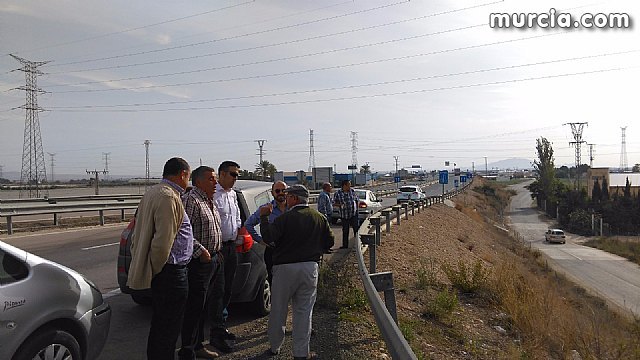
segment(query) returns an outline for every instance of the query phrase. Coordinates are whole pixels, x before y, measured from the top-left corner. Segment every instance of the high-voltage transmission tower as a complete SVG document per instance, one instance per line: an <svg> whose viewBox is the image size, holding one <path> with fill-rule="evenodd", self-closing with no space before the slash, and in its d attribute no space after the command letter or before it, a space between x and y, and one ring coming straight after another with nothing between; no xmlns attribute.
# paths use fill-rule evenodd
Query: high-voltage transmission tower
<svg viewBox="0 0 640 360"><path fill-rule="evenodd" d="M357 171L357 149L358 151L357 144L357 132L353 132L349 133L351 134L351 139L352 163L350 167L348 167L352 170L352 174L353 180L351 181L355 184L355 174Z"/></svg>
<svg viewBox="0 0 640 360"><path fill-rule="evenodd" d="M310 138L309 157L309 167L308 172L311 173L312 169L316 167L315 159L314 142L314 137L313 132L314 132L311 128L309 134Z"/></svg>
<svg viewBox="0 0 640 360"><path fill-rule="evenodd" d="M621 127L622 133L621 149L620 158L620 171L625 173L628 169L627 155L626 148L626 136L625 131L626 133L626 125L625 127Z"/></svg>
<svg viewBox="0 0 640 360"><path fill-rule="evenodd" d="M148 140L145 140L144 143L145 147L146 159L146 164L145 169L146 167L145 176L145 192L147 191L149 186L150 180L150 176L149 155L149 145L152 143Z"/></svg>
<svg viewBox="0 0 640 360"><path fill-rule="evenodd" d="M26 94L26 103L18 108L26 109L21 176L21 188L19 196L21 198L23 189L27 189L29 198L36 197L40 197L42 183L47 183L45 162L40 129L38 113L44 110L38 106L37 97L38 93L44 93L43 90L37 87L37 76L44 73L37 68L49 62L33 62L11 54L12 57L22 64L22 68L17 69L25 73L26 85L16 89L20 90L24 90ZM44 190L43 195L49 192Z"/></svg>
<svg viewBox="0 0 640 360"><path fill-rule="evenodd" d="M594 158L595 151L594 146L595 148L595 144L587 144L589 147L589 154L590 164L590 168L593 168L593 161L595 157Z"/></svg>
<svg viewBox="0 0 640 360"><path fill-rule="evenodd" d="M263 182L265 179L265 174L267 170L263 165L263 156L264 154L263 147L266 140L260 139L262 140L256 140L254 141L258 143L259 148L258 149L259 160L258 167L261 171L262 175L261 175Z"/></svg>
<svg viewBox="0 0 640 360"><path fill-rule="evenodd" d="M105 180L108 178L109 168L109 157L111 153L109 152L103 152L102 155L105 162L105 165L104 170L106 171Z"/></svg>
<svg viewBox="0 0 640 360"><path fill-rule="evenodd" d="M575 188L578 189L580 188L580 175L578 171L581 164L581 144L587 142L582 139L582 134L584 126L589 124L586 122L579 123L566 123L562 125L570 125L571 127L572 133L575 141L571 142L570 141L570 145L575 145L576 150L575 153L576 180L575 184Z"/></svg>
<svg viewBox="0 0 640 360"><path fill-rule="evenodd" d="M57 153L48 153L50 152L46 153L50 156L50 160L51 178L51 183L55 182L54 181L54 158L56 154Z"/></svg>

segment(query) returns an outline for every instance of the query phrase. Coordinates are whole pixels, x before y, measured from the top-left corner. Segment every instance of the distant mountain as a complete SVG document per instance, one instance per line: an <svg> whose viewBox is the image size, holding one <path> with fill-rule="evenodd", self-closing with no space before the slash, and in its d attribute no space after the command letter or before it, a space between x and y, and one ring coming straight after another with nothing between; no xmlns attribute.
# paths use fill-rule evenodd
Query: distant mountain
<svg viewBox="0 0 640 360"><path fill-rule="evenodd" d="M533 169L533 159L516 158L512 158L490 163L487 165L489 169L497 168L501 170L518 170ZM477 166L476 170L482 169L482 166Z"/></svg>

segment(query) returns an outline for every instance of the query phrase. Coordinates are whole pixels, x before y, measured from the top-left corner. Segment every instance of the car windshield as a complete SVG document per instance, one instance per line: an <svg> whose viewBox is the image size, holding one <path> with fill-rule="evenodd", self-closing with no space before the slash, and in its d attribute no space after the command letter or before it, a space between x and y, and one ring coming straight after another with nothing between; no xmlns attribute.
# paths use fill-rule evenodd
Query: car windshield
<svg viewBox="0 0 640 360"><path fill-rule="evenodd" d="M418 191L416 187L410 187L406 186L408 187L401 187L400 190L402 192L416 192Z"/></svg>

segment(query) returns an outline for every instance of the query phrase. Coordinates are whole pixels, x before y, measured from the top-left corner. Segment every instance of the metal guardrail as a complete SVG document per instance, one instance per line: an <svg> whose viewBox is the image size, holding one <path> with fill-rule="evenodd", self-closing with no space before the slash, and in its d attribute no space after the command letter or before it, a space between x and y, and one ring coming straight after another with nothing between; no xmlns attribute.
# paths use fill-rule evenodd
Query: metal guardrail
<svg viewBox="0 0 640 360"><path fill-rule="evenodd" d="M409 210L414 216L416 209L418 213L423 209L436 203L441 203L465 190L470 183L460 189L452 191L441 196L434 196L414 202L409 202L383 209L364 220L360 228L366 231L359 231L356 237L356 255L358 262L358 266L362 282L377 325L386 344L392 359L417 359L417 357L404 337L398 325L393 277L392 272L376 272L376 266L377 246L381 244L382 219L386 221L386 232L390 232L390 228L393 218L400 225L402 208L406 219L408 218ZM367 270L363 253L368 250L370 254L370 269ZM380 298L379 291L384 293L385 301Z"/></svg>

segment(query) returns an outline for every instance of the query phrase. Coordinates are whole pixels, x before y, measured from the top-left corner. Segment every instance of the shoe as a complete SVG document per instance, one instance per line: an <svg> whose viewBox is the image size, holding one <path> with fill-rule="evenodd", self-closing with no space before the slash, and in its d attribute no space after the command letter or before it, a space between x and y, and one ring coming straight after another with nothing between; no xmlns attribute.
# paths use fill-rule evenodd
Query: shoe
<svg viewBox="0 0 640 360"><path fill-rule="evenodd" d="M341 246L340 249L348 249L348 246Z"/></svg>
<svg viewBox="0 0 640 360"><path fill-rule="evenodd" d="M318 355L314 352L310 352L306 357L294 357L294 360L309 360L318 359Z"/></svg>
<svg viewBox="0 0 640 360"><path fill-rule="evenodd" d="M233 346L229 345L228 340L222 337L218 337L210 339L210 345L225 353L231 353L233 350Z"/></svg>
<svg viewBox="0 0 640 360"><path fill-rule="evenodd" d="M333 252L332 249L327 249L323 252L326 254L331 254Z"/></svg>
<svg viewBox="0 0 640 360"><path fill-rule="evenodd" d="M220 356L217 352L210 350L205 347L195 350L195 354L196 358L210 359L214 359L219 357Z"/></svg>
<svg viewBox="0 0 640 360"><path fill-rule="evenodd" d="M270 348L266 350L264 354L265 355L269 357L276 356L280 354L280 350L274 350Z"/></svg>
<svg viewBox="0 0 640 360"><path fill-rule="evenodd" d="M236 335L227 329L226 328L223 334L223 337L228 340L236 340Z"/></svg>
<svg viewBox="0 0 640 360"><path fill-rule="evenodd" d="M310 335L313 336L314 336L316 332L315 333L315 329L312 328L311 331Z"/></svg>

